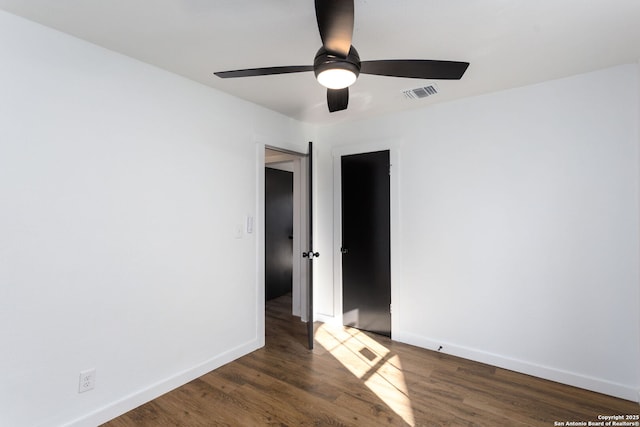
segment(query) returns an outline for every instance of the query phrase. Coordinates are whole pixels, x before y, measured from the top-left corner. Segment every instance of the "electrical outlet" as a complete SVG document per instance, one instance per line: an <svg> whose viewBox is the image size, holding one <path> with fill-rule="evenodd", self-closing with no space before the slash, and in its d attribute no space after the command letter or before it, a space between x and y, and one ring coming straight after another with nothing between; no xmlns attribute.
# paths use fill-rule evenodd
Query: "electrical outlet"
<svg viewBox="0 0 640 427"><path fill-rule="evenodd" d="M79 381L79 385L78 392L81 393L94 389L95 385L96 369L92 367L92 369L85 370L80 372Z"/></svg>

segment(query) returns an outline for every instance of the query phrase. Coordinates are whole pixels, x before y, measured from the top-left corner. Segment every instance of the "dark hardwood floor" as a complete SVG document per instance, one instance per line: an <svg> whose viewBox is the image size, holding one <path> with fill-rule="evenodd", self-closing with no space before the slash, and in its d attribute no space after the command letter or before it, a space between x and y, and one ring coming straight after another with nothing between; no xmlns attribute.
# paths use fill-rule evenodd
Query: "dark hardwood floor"
<svg viewBox="0 0 640 427"><path fill-rule="evenodd" d="M305 325L290 315L291 297L286 296L268 302L265 347L203 376L107 423L105 427L156 426L374 426L383 425L406 426L552 426L570 422L597 422L599 415L631 415L640 413L638 404L447 355L395 342L383 337L353 329L316 325L316 349L311 352L306 349Z"/></svg>

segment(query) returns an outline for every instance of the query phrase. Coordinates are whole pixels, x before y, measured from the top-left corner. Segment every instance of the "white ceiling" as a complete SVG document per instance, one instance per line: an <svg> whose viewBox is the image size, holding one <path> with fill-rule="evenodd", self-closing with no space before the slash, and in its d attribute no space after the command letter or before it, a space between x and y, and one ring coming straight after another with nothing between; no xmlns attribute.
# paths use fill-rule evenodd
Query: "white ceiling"
<svg viewBox="0 0 640 427"><path fill-rule="evenodd" d="M317 28L313 0L0 0L0 8L264 106L301 121L323 123L357 119L381 114L577 74L619 64L637 62L640 57L640 0L355 0L355 25L353 42L363 60L388 59L434 59L468 61L471 65L461 81L436 81L440 93L424 100L406 100L401 91L426 85L430 81L362 75L350 89L349 110L330 114L326 106L325 90L316 82L312 72L306 73L222 80L212 73L231 69L289 65L311 65L321 43Z"/></svg>

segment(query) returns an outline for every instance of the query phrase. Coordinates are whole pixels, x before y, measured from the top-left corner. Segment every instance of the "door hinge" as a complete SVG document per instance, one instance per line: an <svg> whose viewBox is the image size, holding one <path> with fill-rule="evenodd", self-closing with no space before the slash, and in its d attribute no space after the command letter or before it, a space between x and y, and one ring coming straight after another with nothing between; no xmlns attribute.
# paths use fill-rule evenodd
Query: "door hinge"
<svg viewBox="0 0 640 427"><path fill-rule="evenodd" d="M392 170L392 164L389 164L389 176L391 176Z"/></svg>
<svg viewBox="0 0 640 427"><path fill-rule="evenodd" d="M389 311L391 315L392 313L392 304L390 304Z"/></svg>

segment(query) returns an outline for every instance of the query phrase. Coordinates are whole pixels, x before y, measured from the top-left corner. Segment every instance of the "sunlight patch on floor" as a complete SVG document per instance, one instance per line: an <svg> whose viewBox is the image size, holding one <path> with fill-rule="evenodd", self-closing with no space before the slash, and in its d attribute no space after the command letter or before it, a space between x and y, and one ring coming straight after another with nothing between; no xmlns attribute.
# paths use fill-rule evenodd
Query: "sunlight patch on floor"
<svg viewBox="0 0 640 427"><path fill-rule="evenodd" d="M408 424L414 427L415 423L413 411L400 360L398 356L391 353L387 348L357 329L336 327L324 324L316 330L315 339L353 374L358 378L390 408Z"/></svg>

